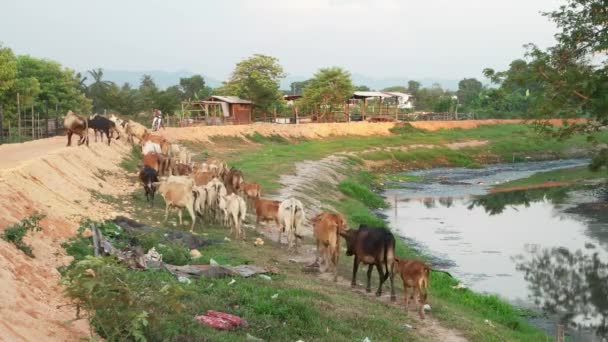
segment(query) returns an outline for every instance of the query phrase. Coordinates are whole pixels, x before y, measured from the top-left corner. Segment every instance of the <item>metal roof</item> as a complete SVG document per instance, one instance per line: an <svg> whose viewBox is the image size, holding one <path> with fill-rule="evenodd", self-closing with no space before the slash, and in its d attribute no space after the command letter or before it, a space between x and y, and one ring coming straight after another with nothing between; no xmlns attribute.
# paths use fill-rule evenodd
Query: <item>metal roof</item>
<svg viewBox="0 0 608 342"><path fill-rule="evenodd" d="M392 97L392 95L387 94L387 93L375 91L355 91L353 94L352 98L359 98L380 97L384 98L387 97Z"/></svg>
<svg viewBox="0 0 608 342"><path fill-rule="evenodd" d="M204 100L210 101L208 100L213 100L230 103L231 104L252 104L253 102L248 100L242 99L237 96L220 96L214 95Z"/></svg>

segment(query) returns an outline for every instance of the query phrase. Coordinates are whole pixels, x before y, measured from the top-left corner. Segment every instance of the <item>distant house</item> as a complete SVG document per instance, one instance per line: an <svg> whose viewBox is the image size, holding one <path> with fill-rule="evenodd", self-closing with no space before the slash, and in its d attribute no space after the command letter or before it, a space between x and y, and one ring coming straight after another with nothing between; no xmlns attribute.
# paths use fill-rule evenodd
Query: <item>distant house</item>
<svg viewBox="0 0 608 342"><path fill-rule="evenodd" d="M221 110L220 112L225 122L231 122L235 124L247 124L252 122L252 111L253 105L252 101L242 99L236 96L219 96L211 96L200 102L208 108L210 106L218 106ZM214 113L219 113L216 109ZM208 112L209 109L207 109L207 116Z"/></svg>

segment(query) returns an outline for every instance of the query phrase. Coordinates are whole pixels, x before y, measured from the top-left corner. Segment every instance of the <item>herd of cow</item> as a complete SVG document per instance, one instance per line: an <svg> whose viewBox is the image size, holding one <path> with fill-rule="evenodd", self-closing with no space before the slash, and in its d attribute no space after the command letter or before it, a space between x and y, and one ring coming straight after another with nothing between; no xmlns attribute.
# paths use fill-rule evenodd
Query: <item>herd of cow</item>
<svg viewBox="0 0 608 342"><path fill-rule="evenodd" d="M79 144L88 143L88 130L93 129L96 137L105 134L109 145L115 133L118 140L122 132L132 144L137 139L143 155L143 166L139 173L139 179L142 183L147 201L152 205L157 191L165 200L165 222L171 209L177 209L179 222L182 226L182 210L186 209L192 219L190 230L193 233L197 217L204 221L213 222L230 227L230 234L237 239L245 239L245 231L242 227L249 206L254 209L257 225L262 221L274 221L278 229L278 240L280 245L282 235L286 233L288 249L297 249L297 240L302 238L301 233L306 220L303 204L293 197L282 201L261 198L261 188L258 183L246 183L242 172L220 160L210 159L198 164L192 161L189 151L182 146L170 142L161 136L151 134L143 125L131 120L122 120L113 115L108 118L96 115L87 119L68 111L64 121L69 147L73 133L79 135ZM360 225L358 229L347 229L346 221L341 214L322 212L310 220L317 246L317 264L322 272L331 272L336 282L340 250L340 236L346 241L346 256L354 256L351 286L356 287L356 276L360 263L368 265L366 291L371 292L371 275L375 266L379 275L379 285L376 295L381 296L384 282L390 278L391 300L396 300L393 281L395 272L401 276L403 282L406 308L411 298L417 298L419 304L418 311L423 319L431 268L422 261L395 257L395 239L392 233L385 229ZM408 295L409 288L413 292Z"/></svg>

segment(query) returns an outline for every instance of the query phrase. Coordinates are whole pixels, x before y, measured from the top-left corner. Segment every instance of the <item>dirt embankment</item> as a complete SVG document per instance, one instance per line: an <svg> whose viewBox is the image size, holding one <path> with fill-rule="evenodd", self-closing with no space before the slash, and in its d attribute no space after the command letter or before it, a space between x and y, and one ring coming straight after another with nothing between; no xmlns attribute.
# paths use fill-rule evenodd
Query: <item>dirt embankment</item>
<svg viewBox="0 0 608 342"><path fill-rule="evenodd" d="M285 137L300 137L309 139L324 138L334 136L383 136L391 134L390 129L394 127L396 123L388 122L373 123L365 122L351 122L347 123L315 123L294 125L286 124L257 123L249 125L215 126L204 126L177 128L167 128L159 133L171 140L191 140L208 141L211 136L232 136L241 137L258 133L265 136L278 135ZM513 119L507 120L489 119L487 120L428 121L415 121L410 123L413 127L431 131L443 129L452 129L457 128L470 129L485 125L525 123L525 120ZM551 125L561 125L562 120L547 120ZM569 120L573 122L582 122L582 120Z"/></svg>
<svg viewBox="0 0 608 342"><path fill-rule="evenodd" d="M109 195L122 195L129 192L132 187L113 177L112 173L122 172L118 164L130 147L117 143L109 147L105 144L91 142L90 148L82 146L65 147L65 137L57 137L26 143L0 146L0 213L0 233L10 225L37 211L48 216L41 223L43 231L34 233L32 238L26 238L26 242L32 245L35 258L31 258L5 241L0 239L0 318L0 340L13 341L72 341L89 334L88 323L83 319L72 322L75 317L75 308L71 306L61 306L68 303L59 284L60 276L56 268L69 262L60 244L75 234L79 222L82 217L98 219L112 216L111 207L100 203L92 194L92 190Z"/></svg>

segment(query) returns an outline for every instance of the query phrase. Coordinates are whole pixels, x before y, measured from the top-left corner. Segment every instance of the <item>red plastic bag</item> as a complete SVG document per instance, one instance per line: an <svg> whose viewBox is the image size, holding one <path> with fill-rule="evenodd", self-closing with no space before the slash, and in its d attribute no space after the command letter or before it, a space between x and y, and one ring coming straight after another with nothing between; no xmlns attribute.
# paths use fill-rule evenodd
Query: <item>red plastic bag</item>
<svg viewBox="0 0 608 342"><path fill-rule="evenodd" d="M247 321L242 319L237 316L212 310L208 310L204 315L200 315L195 317L194 319L201 323L219 330L232 330L240 326L247 327L248 325Z"/></svg>

